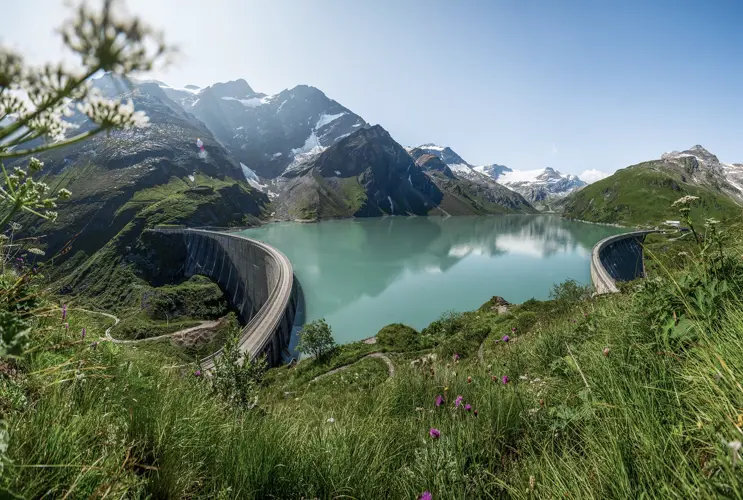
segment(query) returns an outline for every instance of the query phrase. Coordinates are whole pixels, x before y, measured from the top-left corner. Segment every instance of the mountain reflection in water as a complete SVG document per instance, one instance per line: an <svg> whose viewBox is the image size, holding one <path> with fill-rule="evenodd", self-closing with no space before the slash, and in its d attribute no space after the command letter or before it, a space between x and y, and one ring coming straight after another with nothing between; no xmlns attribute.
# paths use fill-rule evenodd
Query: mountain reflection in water
<svg viewBox="0 0 743 500"><path fill-rule="evenodd" d="M401 321L420 330L446 310L467 310L476 308L494 295L500 295L512 302L519 302L532 298L546 299L553 284L572 278L583 283L589 282L589 257L592 246L606 236L618 233L621 229L565 220L555 216L510 215L481 217L395 217L326 221L315 224L287 223L272 224L243 232L246 236L262 240L280 249L291 261L304 293L307 321L325 317L339 342L348 342L374 335L383 325Z"/></svg>

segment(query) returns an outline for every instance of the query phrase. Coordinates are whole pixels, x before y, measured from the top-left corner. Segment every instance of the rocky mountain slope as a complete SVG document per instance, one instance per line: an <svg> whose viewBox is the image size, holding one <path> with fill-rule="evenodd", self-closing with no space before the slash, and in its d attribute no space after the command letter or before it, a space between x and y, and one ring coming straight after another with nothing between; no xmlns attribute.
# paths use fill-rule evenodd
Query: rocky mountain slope
<svg viewBox="0 0 743 500"><path fill-rule="evenodd" d="M319 218L357 216L446 214L451 215L491 213L530 213L535 210L519 195L499 186L493 190L464 179L457 178L447 166L435 156L422 153L417 158L418 162L379 125L371 127L363 127L320 153L305 159L286 171L275 185L279 195L275 202L278 216L290 218Z"/></svg>
<svg viewBox="0 0 743 500"><path fill-rule="evenodd" d="M670 205L685 194L699 197L700 210L696 211L700 218L711 217L722 219L741 216L742 210L739 204L743 195L740 185L743 170L740 166L723 164L713 155L698 145L686 151L666 153L659 159L645 162L619 170L611 176L585 187L565 198L562 207L565 217L609 223L649 225L654 226L666 220L678 220L678 210Z"/></svg>
<svg viewBox="0 0 743 500"><path fill-rule="evenodd" d="M39 158L46 164L42 174L51 186L68 188L72 193L71 199L59 203L57 222L28 226L34 235L42 235L47 257L54 257L56 276L65 278L67 291L101 293L94 287L111 285L113 277L131 264L128 255L136 248L143 229L157 223L224 226L249 224L263 215L269 202L265 194L247 184L242 170L204 125L170 98L156 83L147 82L130 87L105 75L93 83L106 95L122 95L133 100L136 109L146 111L150 121L149 127L97 135L88 140L42 154ZM76 114L70 119L83 130L88 124ZM196 144L196 138L201 138L202 150ZM131 288L129 284L122 284L122 289Z"/></svg>
<svg viewBox="0 0 743 500"><path fill-rule="evenodd" d="M313 87L302 85L271 95L255 92L244 79L218 84L193 92L196 89L164 90L176 98L183 108L201 120L234 157L262 178L275 178L294 162L320 152L366 124L363 119Z"/></svg>
<svg viewBox="0 0 743 500"><path fill-rule="evenodd" d="M571 174L565 175L549 167L543 169L524 171L512 170L505 167L499 172L493 169L489 170L491 176L499 183L521 194L532 204L544 205L551 200L565 196L587 184L576 176ZM476 170L486 172L488 167L475 167Z"/></svg>
<svg viewBox="0 0 743 500"><path fill-rule="evenodd" d="M520 171L498 164L475 166L466 161L449 147L428 143L415 148L407 148L411 155L416 159L423 154L436 156L452 171L457 178L464 179L479 184L488 186L495 191L503 186L522 195L532 205L543 207L551 200L565 196L571 192L587 184L574 175L564 175L549 167L544 169L528 171Z"/></svg>

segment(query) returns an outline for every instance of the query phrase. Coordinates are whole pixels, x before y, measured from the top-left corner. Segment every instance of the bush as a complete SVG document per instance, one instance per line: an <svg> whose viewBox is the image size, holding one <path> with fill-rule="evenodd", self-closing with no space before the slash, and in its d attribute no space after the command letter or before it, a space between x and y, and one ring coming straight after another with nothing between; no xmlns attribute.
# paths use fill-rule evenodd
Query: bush
<svg viewBox="0 0 743 500"><path fill-rule="evenodd" d="M305 325L299 333L299 342L297 346L297 350L302 353L312 355L319 358L331 351L336 345L332 335L332 331L330 327L322 318Z"/></svg>
<svg viewBox="0 0 743 500"><path fill-rule="evenodd" d="M384 326L377 334L377 340L380 345L386 347L399 351L410 351L418 349L420 345L419 338L420 334L414 329L404 324L397 323Z"/></svg>

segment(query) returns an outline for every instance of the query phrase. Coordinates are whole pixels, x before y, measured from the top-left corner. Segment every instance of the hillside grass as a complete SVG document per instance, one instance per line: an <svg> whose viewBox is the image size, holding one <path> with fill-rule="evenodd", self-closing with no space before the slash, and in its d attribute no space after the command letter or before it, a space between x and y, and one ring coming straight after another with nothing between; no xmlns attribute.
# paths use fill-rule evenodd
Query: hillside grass
<svg viewBox="0 0 743 500"><path fill-rule="evenodd" d="M419 333L398 325L382 331L377 344L356 343L343 346L329 357L269 370L260 385L257 408L243 409L212 393L205 378L194 375L195 367L155 349L91 343L111 321L91 314L71 312L69 330L63 329L58 311L52 309L36 322L30 351L20 360L2 365L0 401L10 434L9 457L0 484L27 497L230 498L414 498L428 490L437 498L740 498L743 494L743 465L735 449L743 434L743 253L738 232L730 236L723 256L702 245L685 248L687 262L668 270L674 255L660 256L650 279L624 286L621 294L588 298L575 286L558 287L553 301L528 301L500 315L490 302L475 312L446 314ZM397 369L391 379L383 362L365 355L385 350ZM318 375L343 365L348 368L312 382ZM428 435L431 427L441 431L438 440ZM81 327L87 327L88 338L80 340ZM435 406L439 394L446 402Z"/></svg>
<svg viewBox="0 0 743 500"><path fill-rule="evenodd" d="M619 170L614 175L589 185L572 194L560 203L564 217L596 222L626 225L655 226L659 221L670 220L678 220L678 211L671 206L674 201L687 195L700 197L700 205L694 215L695 221L701 223L706 217L712 217L722 220L732 220L743 216L743 209L727 196L702 186L685 183L679 174L665 169L648 169L644 164Z"/></svg>

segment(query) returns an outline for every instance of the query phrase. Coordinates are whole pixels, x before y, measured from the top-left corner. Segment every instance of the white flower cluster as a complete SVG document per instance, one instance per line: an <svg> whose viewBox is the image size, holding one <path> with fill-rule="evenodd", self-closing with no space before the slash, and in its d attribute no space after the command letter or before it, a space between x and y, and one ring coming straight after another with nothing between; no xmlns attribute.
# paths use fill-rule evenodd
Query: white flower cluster
<svg viewBox="0 0 743 500"><path fill-rule="evenodd" d="M672 206L687 206L691 204L693 202L699 200L699 197L688 195L681 198L680 198L673 203Z"/></svg>
<svg viewBox="0 0 743 500"><path fill-rule="evenodd" d="M87 116L95 123L104 128L119 128L144 127L148 125L149 119L143 111L135 111L133 102L130 98L125 102L118 101L105 98L96 93L91 93L87 99L77 105L78 110Z"/></svg>
<svg viewBox="0 0 743 500"><path fill-rule="evenodd" d="M143 127L149 122L143 112L135 111L131 100L125 102L107 99L91 90L88 80L94 75L102 71L123 75L133 72L151 70L156 62L171 52L162 40L162 36L145 25L138 19L121 14L118 0L102 0L103 8L98 12L84 4L77 9L74 17L60 30L65 46L81 57L82 67L79 71L72 71L60 65L46 65L40 68L27 67L20 56L7 49L0 48L0 159L33 154L60 145L57 141L73 142L111 128ZM63 118L70 115L75 106L99 127L67 139L67 132L73 127ZM53 143L26 150L17 147L39 137L48 137Z"/></svg>

